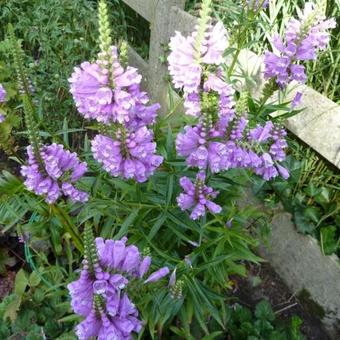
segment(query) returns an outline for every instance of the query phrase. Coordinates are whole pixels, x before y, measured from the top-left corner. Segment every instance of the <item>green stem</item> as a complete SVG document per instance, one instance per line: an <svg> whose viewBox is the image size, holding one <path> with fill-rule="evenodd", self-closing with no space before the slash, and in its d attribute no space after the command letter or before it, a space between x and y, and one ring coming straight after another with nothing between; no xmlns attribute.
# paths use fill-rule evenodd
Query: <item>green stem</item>
<svg viewBox="0 0 340 340"><path fill-rule="evenodd" d="M237 51L236 52L234 56L231 64L228 71L228 77L230 78L233 73L235 67L237 62L237 60L240 54L241 50L240 46L242 45L238 45Z"/></svg>
<svg viewBox="0 0 340 340"><path fill-rule="evenodd" d="M41 171L45 172L44 163L41 157L40 152L41 143L37 123L35 122L34 113L35 109L33 104L29 87L29 82L28 75L26 69L24 65L24 53L22 49L21 45L17 39L16 39L12 25L9 25L9 33L13 56L15 69L16 69L18 85L19 88L22 92L22 98L25 120L26 127L28 132L29 138L30 143L33 149L33 153L36 160L38 161Z"/></svg>
<svg viewBox="0 0 340 340"><path fill-rule="evenodd" d="M35 121L34 116L34 108L32 103L28 95L26 93L22 95L22 97L26 127L28 131L29 137L29 141L33 149L33 153L35 158L38 162L40 169L40 171L45 172L45 168L43 160L40 153L41 143L38 128Z"/></svg>

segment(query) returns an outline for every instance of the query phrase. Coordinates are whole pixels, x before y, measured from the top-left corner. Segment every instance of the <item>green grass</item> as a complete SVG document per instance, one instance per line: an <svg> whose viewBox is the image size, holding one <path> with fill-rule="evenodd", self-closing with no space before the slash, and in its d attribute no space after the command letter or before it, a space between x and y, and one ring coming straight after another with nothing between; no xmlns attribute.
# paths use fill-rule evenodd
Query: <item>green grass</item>
<svg viewBox="0 0 340 340"><path fill-rule="evenodd" d="M43 122L49 122L42 127L49 132L54 132L62 127L64 117L68 120L71 127L79 124L79 118L69 92L68 80L74 67L78 65L83 61L94 59L97 52L97 24L96 1L77 0L0 0L0 19L2 28L0 32L0 40L5 38L7 24L11 23L15 29L16 36L23 41L23 47L28 58L27 63L30 69L30 75L37 93L36 97L39 102L40 112ZM126 25L118 0L112 0L110 13L114 29L114 36L118 39L126 36ZM8 44L2 42L0 49L0 59L5 60L7 64L11 65L11 58Z"/></svg>

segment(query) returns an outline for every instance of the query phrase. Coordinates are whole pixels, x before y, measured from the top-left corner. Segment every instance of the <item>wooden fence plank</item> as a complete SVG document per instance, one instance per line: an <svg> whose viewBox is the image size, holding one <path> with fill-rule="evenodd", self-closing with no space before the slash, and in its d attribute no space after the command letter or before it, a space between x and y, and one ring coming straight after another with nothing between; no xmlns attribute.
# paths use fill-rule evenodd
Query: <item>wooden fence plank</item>
<svg viewBox="0 0 340 340"><path fill-rule="evenodd" d="M180 31L183 35L190 35L194 30L197 23L197 18L193 16L181 9L175 6L171 7L170 18L169 31L173 33L171 34L172 36L175 31Z"/></svg>
<svg viewBox="0 0 340 340"><path fill-rule="evenodd" d="M139 72L142 76L143 77L142 81L142 85L143 89L147 90L147 86L149 77L149 66L147 62L129 45L128 46L128 53L129 65L134 66L132 67L138 68Z"/></svg>
<svg viewBox="0 0 340 340"><path fill-rule="evenodd" d="M153 21L155 10L156 5L158 1L159 0L122 0L135 11L148 21L151 22Z"/></svg>
<svg viewBox="0 0 340 340"><path fill-rule="evenodd" d="M160 59L165 55L165 47L168 45L170 37L174 32L170 30L170 12L172 7L176 6L180 8L184 8L185 0L157 0L157 4L155 8L155 15L151 25L150 49L149 54L149 89L154 100L161 104L161 114L166 114L168 111L168 102L167 95L168 84L166 77L168 73L167 68L167 64Z"/></svg>

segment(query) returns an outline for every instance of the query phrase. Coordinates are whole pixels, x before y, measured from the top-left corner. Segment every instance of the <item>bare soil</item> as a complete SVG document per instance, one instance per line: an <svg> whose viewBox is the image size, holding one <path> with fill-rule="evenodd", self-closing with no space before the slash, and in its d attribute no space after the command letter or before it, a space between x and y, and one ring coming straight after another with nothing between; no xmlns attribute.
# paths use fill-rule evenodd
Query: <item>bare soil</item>
<svg viewBox="0 0 340 340"><path fill-rule="evenodd" d="M310 307L301 302L295 294L291 292L286 285L274 270L268 263L264 263L259 266L249 265L249 276L246 278L236 278L237 286L234 293L239 299L239 303L254 310L257 303L264 299L270 302L278 319L284 321L289 321L294 315L300 317L303 322L301 327L301 331L308 340L328 340L330 339L323 329L319 318L312 312Z"/></svg>

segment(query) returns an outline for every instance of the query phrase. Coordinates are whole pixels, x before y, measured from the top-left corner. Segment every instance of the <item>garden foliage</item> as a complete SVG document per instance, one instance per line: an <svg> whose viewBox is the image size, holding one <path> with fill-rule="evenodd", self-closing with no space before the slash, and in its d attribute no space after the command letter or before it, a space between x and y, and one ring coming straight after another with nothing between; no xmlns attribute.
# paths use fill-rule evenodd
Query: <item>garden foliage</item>
<svg viewBox="0 0 340 340"><path fill-rule="evenodd" d="M177 33L170 40L168 62L172 85L184 99L184 110L172 127L168 116L158 116L159 104L153 103L141 87L142 78L138 70L128 65L127 45L113 29L106 0L98 0L98 26L92 5L82 1L66 3L69 26L62 27L64 34L78 37L76 58L67 58L67 68L61 66L63 58L74 48L73 42L64 46L61 37L50 36L60 42L49 51L55 58L51 66L47 57L39 58L45 42L31 34L18 41L15 33L21 33L9 5L3 15L16 25L9 25L3 48L12 59L9 76L16 79L16 86L6 81L0 89L1 106L9 109L0 112L0 128L7 124L16 129L23 123L22 135L29 143L26 150L19 150L14 158L20 163L20 175L4 171L0 179L0 221L4 232L16 232L25 255L26 266L17 273L14 292L6 297L0 305L0 315L4 321L0 333L4 336L23 334L28 338L41 337L60 339L117 339L169 337L213 339L224 338L228 334L238 339L299 339L299 320L293 319L290 329L274 328L275 316L267 302L261 302L253 313L237 304L228 304L233 275L246 276L246 262L261 263L255 249L267 226L266 215L250 206L239 206L244 190L254 178L268 182L278 177L287 180L289 175L286 158L287 140L281 119L292 114L299 95L289 104L285 98L288 84L293 81L304 82L306 78L304 60L316 59L318 51L326 48L334 21L325 17L323 3L308 4L298 17L288 22L286 35L273 37L273 46L264 57L266 84L260 99L253 99L247 86L239 87L234 75L242 44L240 31L230 36L222 22L212 20L212 0L203 0L197 26L189 37ZM268 7L267 1L249 1L239 5L251 23ZM72 105L66 90L68 86L74 103L70 113L53 122L62 130L49 129L41 116L52 120L54 110ZM78 9L87 29L79 30L73 17ZM36 55L27 57L24 52L25 44L36 44ZM50 103L42 103L41 91L51 92ZM49 0L40 10L47 16L53 1ZM7 138L6 149L16 152L15 142ZM39 72L50 73L50 68L61 72L45 78ZM272 103L271 98L276 90L280 101ZM279 118L270 119L271 112L280 112ZM34 58L34 66L29 66L29 58ZM29 2L23 1L20 6L31 6ZM21 108L12 107L19 101Z"/></svg>

